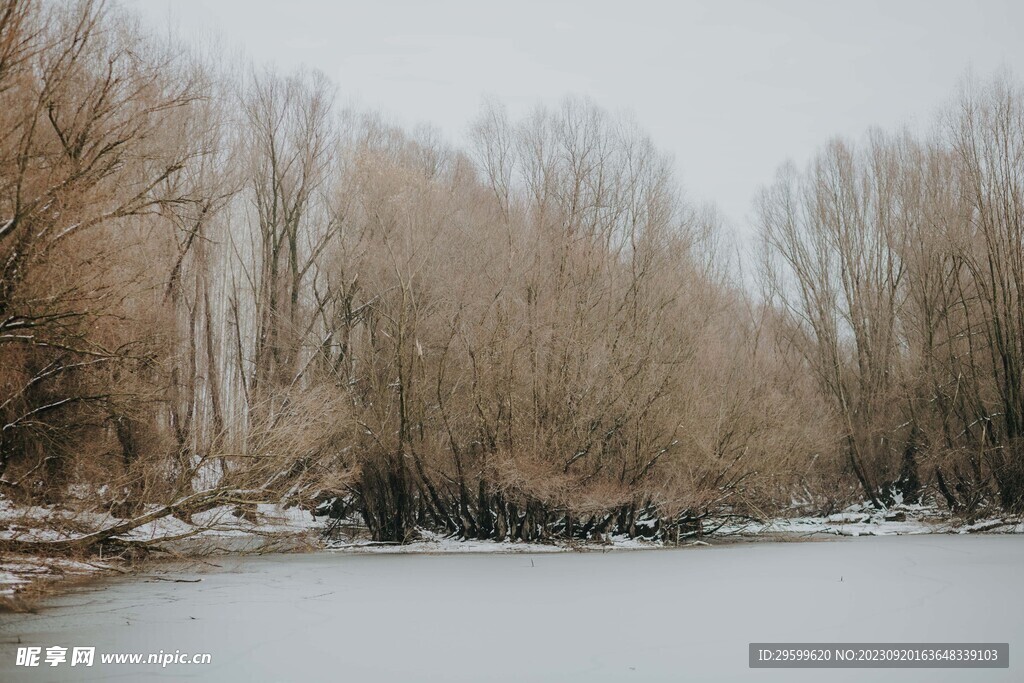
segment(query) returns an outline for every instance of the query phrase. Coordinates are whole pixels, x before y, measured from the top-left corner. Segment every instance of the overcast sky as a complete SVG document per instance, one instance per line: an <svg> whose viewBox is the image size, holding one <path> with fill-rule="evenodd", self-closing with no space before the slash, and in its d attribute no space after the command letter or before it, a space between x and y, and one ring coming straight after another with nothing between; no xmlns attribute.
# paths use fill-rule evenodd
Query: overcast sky
<svg viewBox="0 0 1024 683"><path fill-rule="evenodd" d="M356 2L297 0L124 0L124 4L139 9L146 22L162 30L171 25L189 39L213 36L229 50L240 50L257 62L291 68L304 64L322 70L338 84L342 102L378 109L400 124L433 123L457 144L486 96L497 96L517 115L541 101L555 103L567 94L586 95L608 110L631 110L658 146L674 155L681 182L692 199L714 201L739 234L747 235L753 197L787 158L803 164L832 135L861 136L869 126L929 125L937 108L950 97L968 69L986 78L1003 65L1024 77L1024 1L807 1L631 2L417 1L363 0Z"/></svg>

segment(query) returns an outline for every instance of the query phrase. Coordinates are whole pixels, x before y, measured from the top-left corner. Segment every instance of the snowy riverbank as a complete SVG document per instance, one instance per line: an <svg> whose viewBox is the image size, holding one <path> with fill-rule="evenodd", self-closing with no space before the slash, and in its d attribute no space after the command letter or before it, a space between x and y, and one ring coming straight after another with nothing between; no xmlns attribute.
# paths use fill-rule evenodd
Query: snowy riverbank
<svg viewBox="0 0 1024 683"><path fill-rule="evenodd" d="M645 550L666 547L662 542L615 535L603 541L540 543L462 539L422 530L417 541L404 545L373 542L360 533L357 525L343 525L348 533L326 533L335 522L299 509L262 504L245 516L238 516L234 507L226 506L193 515L190 522L171 516L155 520L117 538L131 542L158 545L170 556L188 557L214 554L323 549L341 553L382 554L501 553L557 553L579 551ZM883 536L927 534L1024 533L1024 519L1000 515L968 523L937 508L917 505L900 505L881 511L862 505L852 505L840 513L827 516L803 516L761 521L708 520L704 528L716 530L706 538L684 538L679 545L701 545L723 541L798 540L835 536ZM96 574L127 571L127 564L119 558L84 557L0 552L0 598L10 598L41 585L80 580ZM111 526L121 521L110 515L76 512L57 507L17 507L0 498L0 544L5 540L53 541L68 540L97 529Z"/></svg>

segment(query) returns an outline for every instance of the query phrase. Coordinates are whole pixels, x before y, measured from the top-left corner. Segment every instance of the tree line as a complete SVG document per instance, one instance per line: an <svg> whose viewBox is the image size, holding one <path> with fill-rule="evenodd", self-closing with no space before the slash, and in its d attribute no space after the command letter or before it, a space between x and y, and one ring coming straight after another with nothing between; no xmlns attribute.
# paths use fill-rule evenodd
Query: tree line
<svg viewBox="0 0 1024 683"><path fill-rule="evenodd" d="M802 172L786 166L759 200L759 223L768 255L763 270L768 298L782 319L775 331L781 346L795 355L802 371L810 373L839 421L840 450L868 500L882 506L898 495L917 501L924 486L931 486L952 509L973 512L989 504L1019 512L1024 502L1024 253L1024 93L1013 79L1004 74L985 84L969 82L927 135L871 133L860 145L836 139Z"/></svg>
<svg viewBox="0 0 1024 683"><path fill-rule="evenodd" d="M764 518L796 506L825 512L862 498L880 506L932 497L963 514L1024 507L1024 247L1024 98L1010 76L966 87L928 135L871 133L863 142L833 141L803 170L786 165L758 201L760 287L745 288L716 211L685 200L668 159L633 121L576 98L514 119L499 102L483 106L462 149L429 128L403 130L374 115L339 108L334 85L318 73L223 66L198 50L147 34L130 14L98 0L58 3L2 0L0 15L0 494L20 502L99 506L125 518L152 519L154 507L183 518L212 505L276 502L361 518L377 540L405 542L425 527L465 537L502 539L603 538L611 534L665 538L708 532L729 515Z"/></svg>

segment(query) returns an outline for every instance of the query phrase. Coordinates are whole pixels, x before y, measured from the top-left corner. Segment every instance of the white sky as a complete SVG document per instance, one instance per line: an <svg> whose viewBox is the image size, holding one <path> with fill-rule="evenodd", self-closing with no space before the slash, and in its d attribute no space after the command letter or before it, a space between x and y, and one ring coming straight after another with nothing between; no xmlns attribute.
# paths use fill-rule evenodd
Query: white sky
<svg viewBox="0 0 1024 683"><path fill-rule="evenodd" d="M230 51L241 50L255 61L290 68L303 64L320 69L338 84L341 102L380 110L399 124L432 123L458 144L485 96L497 96L517 115L540 101L555 103L567 94L586 95L609 110L630 110L660 148L674 154L680 178L691 199L714 201L741 236L749 234L753 197L787 158L802 164L833 135L861 136L869 126L927 125L969 68L985 78L1004 65L1024 78L1024 2L1009 0L772 1L664 2L455 1L201 0L121 0L157 29L175 28L187 38L215 39Z"/></svg>

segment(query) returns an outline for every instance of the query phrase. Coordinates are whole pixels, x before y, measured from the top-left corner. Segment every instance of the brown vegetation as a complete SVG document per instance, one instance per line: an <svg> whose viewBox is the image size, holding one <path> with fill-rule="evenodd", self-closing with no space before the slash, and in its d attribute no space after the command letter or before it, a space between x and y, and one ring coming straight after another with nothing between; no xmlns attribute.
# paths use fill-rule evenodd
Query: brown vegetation
<svg viewBox="0 0 1024 683"><path fill-rule="evenodd" d="M427 129L412 134L335 106L332 87L320 74L256 71L231 79L180 47L155 41L118 10L90 0L53 6L29 0L1 0L0 15L0 479L3 495L23 503L87 500L131 521L81 540L103 542L160 514L183 517L213 505L276 502L359 513L376 539L405 542L422 526L468 537L526 540L620 534L670 538L701 531L709 515L768 516L795 500L823 509L863 496L880 505L936 494L956 510L1024 506L1024 180L1024 98L1009 79L965 93L931 139L874 134L861 146L835 141L802 173L786 167L758 205L765 250L763 297L740 288L714 211L684 201L667 160L634 124L577 99L515 121L497 104L484 109L473 128L471 150L452 149Z"/></svg>
<svg viewBox="0 0 1024 683"><path fill-rule="evenodd" d="M931 138L875 133L859 148L844 140L831 143L803 174L783 168L775 185L764 192L760 206L762 232L770 254L765 267L770 300L783 314L783 324L776 329L781 347L794 350L839 419L842 450L866 495L879 506L898 494L916 501L923 485L932 482L951 508L972 513L989 504L1019 512L1024 506L1024 463L1021 436L1024 334L1024 92L1006 76L985 85L968 84Z"/></svg>

